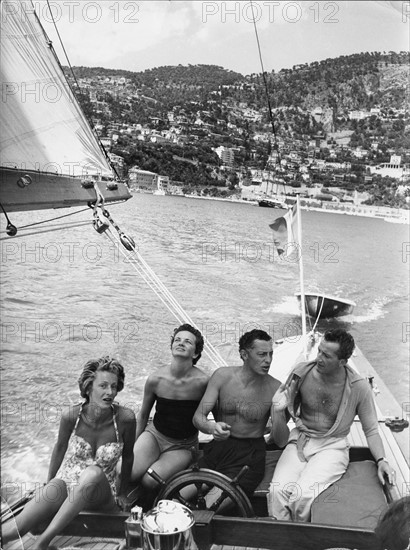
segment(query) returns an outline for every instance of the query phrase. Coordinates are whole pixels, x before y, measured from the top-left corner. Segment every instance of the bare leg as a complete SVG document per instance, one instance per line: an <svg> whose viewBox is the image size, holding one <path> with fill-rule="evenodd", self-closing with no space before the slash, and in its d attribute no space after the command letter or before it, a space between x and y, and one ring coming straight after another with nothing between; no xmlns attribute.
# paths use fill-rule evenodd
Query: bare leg
<svg viewBox="0 0 410 550"><path fill-rule="evenodd" d="M143 432L138 438L134 446L134 461L131 476L131 481L135 482L140 481L146 472L146 471L160 456L160 449L153 435L148 432Z"/></svg>
<svg viewBox="0 0 410 550"><path fill-rule="evenodd" d="M59 479L52 479L46 486L41 488L26 505L21 513L12 521L5 524L2 528L2 538L4 544L23 536L32 529L36 527L40 524L51 520L67 497L67 490L65 482Z"/></svg>
<svg viewBox="0 0 410 550"><path fill-rule="evenodd" d="M102 470L97 466L90 466L81 474L78 485L74 487L68 498L64 501L47 528L38 538L35 545L31 550L45 550L53 538L81 511L85 508L104 510L115 509L115 503L108 480Z"/></svg>
<svg viewBox="0 0 410 550"><path fill-rule="evenodd" d="M157 461L156 461L151 464L151 468L165 481L169 479L174 474L187 468L193 458L190 450L180 449L179 450L167 451L160 455ZM142 485L149 490L154 490L158 488L158 483L148 474L146 472L142 479Z"/></svg>

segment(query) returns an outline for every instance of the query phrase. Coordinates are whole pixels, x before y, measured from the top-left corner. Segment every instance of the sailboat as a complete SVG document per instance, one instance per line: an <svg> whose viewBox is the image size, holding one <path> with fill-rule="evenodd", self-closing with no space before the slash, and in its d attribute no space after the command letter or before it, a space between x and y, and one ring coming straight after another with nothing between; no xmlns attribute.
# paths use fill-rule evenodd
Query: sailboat
<svg viewBox="0 0 410 550"><path fill-rule="evenodd" d="M7 100L2 111L5 133L1 143L2 178L1 203L8 212L27 209L58 208L90 203L96 211L106 202L129 199L128 190L119 183L117 189L109 189L110 166L80 111L67 85L34 10L19 18L14 9L16 3L12 0L3 0L2 9L9 8L6 16L2 18L2 56ZM335 524L339 517L328 517L326 522L320 514L315 521L306 525L289 522L273 522L267 517L266 500L266 486L261 486L248 505L236 485L214 473L214 485L218 484L243 507L242 517L224 517L205 509L195 510L195 539L201 549L210 548L212 543L250 546L286 550L317 550L338 546L341 540L345 547L361 550L374 550L377 543L372 526L358 524L358 518L349 516L344 523ZM70 534L79 537L124 537L124 523L130 514L123 512L112 514L82 512L63 532L65 542ZM283 380L297 359L315 353L318 337L313 333L307 334L305 326L302 337L296 342L277 342L274 363L281 366L280 374L275 368L275 376ZM398 473L398 482L407 482L408 465L399 447L384 424L381 414L380 427L388 444L388 457ZM38 81L42 96L51 97L47 84L51 83L61 90L61 103L46 100L30 106L21 91L27 92L26 82L36 86ZM373 462L367 449L359 446L359 428L355 426L352 463ZM161 489L161 495L170 498L178 489L182 478L175 478ZM387 502L396 497L393 490L388 489L385 496L379 489L377 505L386 506ZM279 451L271 451L265 482L271 476ZM357 360L359 370L371 368L360 353ZM181 309L174 303L179 319L193 323ZM174 302L161 282L157 281L158 287L170 302ZM344 498L341 504L354 512L356 508ZM127 252L134 252L133 244L125 240ZM91 543L91 548L100 548L107 543ZM360 480L360 463L353 480ZM354 491L351 483L344 486L346 491ZM186 476L198 475L195 471L180 474ZM96 229L104 233L105 227L97 224ZM358 485L359 497L363 499L362 487ZM369 485L376 486L373 479ZM144 276L150 271L147 266ZM18 507L11 512L18 513Z"/></svg>
<svg viewBox="0 0 410 550"><path fill-rule="evenodd" d="M281 197L278 193L279 184L280 185L284 186L283 180L275 179L269 171L268 175L267 186L266 191L263 197L258 200L258 205L261 207L283 209L287 210L288 206L282 196ZM276 193L273 193L274 184L276 187Z"/></svg>

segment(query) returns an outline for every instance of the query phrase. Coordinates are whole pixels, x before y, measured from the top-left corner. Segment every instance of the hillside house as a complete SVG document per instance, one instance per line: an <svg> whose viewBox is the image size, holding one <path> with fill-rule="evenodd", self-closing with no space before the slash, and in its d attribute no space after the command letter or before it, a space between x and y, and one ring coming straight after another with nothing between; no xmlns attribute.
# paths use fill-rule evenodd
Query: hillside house
<svg viewBox="0 0 410 550"><path fill-rule="evenodd" d="M149 171L143 170L136 166L129 170L128 174L130 186L141 189L148 190L152 190L157 187L157 180L158 174Z"/></svg>

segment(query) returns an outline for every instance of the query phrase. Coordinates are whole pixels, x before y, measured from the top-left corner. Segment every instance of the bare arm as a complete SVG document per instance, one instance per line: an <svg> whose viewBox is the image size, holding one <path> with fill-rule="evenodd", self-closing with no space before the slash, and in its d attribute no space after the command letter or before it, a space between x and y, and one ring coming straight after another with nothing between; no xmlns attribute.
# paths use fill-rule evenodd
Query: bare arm
<svg viewBox="0 0 410 550"><path fill-rule="evenodd" d="M221 373L223 369L218 369L212 376L209 381L205 392L193 418L193 423L201 432L213 435L215 440L220 440L227 439L230 434L230 429L232 427L224 422L217 422L210 420L207 418L210 412L216 407L221 386L225 380Z"/></svg>
<svg viewBox="0 0 410 550"><path fill-rule="evenodd" d="M384 446L383 445L382 440L379 434L377 434L367 439L368 446L373 456L376 460L385 456ZM385 474L388 479L390 484L394 484L394 475L392 470L389 464L386 460L382 460L377 463L378 469L378 477L383 486L385 482Z"/></svg>
<svg viewBox="0 0 410 550"><path fill-rule="evenodd" d="M366 389L364 396L360 401L358 405L357 412L363 428L369 448L375 460L385 457L385 451L383 443L378 430L377 414L374 403L373 396L370 389ZM392 470L387 462L383 460L378 462L378 477L383 486L385 482L384 476L387 475L390 484L394 484L394 478Z"/></svg>
<svg viewBox="0 0 410 550"><path fill-rule="evenodd" d="M288 441L289 433L289 429L287 425L288 420L287 409L290 399L291 391L290 386L286 384L281 384L272 399L271 414L271 419L272 423L270 432L266 440L267 444L273 442L280 447L284 447ZM291 382L292 384L296 382Z"/></svg>
<svg viewBox="0 0 410 550"><path fill-rule="evenodd" d="M73 409L69 409L64 411L61 418L57 440L54 446L51 457L47 479L47 483L55 477L62 463L67 449L69 440L75 424L75 417L73 413Z"/></svg>
<svg viewBox="0 0 410 550"><path fill-rule="evenodd" d="M147 380L144 388L144 392L143 401L139 413L137 417L137 421L135 439L137 440L138 438L145 429L148 422L150 412L155 402L155 391L157 383L155 377L149 376Z"/></svg>
<svg viewBox="0 0 410 550"><path fill-rule="evenodd" d="M121 472L120 481L121 479L118 495L120 497L126 495L131 473L134 457L133 450L136 434L136 421L134 413L131 409L120 407L119 411L119 415L121 415L121 422L124 426L123 431L123 440L124 444L122 454Z"/></svg>

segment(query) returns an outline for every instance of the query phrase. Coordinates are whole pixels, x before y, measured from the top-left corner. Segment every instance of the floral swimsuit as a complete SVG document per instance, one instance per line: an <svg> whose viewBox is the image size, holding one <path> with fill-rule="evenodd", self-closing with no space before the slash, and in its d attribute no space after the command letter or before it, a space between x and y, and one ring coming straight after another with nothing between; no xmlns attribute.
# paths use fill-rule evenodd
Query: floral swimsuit
<svg viewBox="0 0 410 550"><path fill-rule="evenodd" d="M122 454L123 444L119 440L119 435L113 407L113 422L116 435L116 442L110 442L98 447L94 456L93 456L91 444L82 437L75 434L81 416L83 405L79 409L79 414L76 421L63 462L55 477L66 482L68 489L77 485L81 474L88 467L92 465L99 466L105 474L110 485L114 499L116 496L116 465Z"/></svg>

